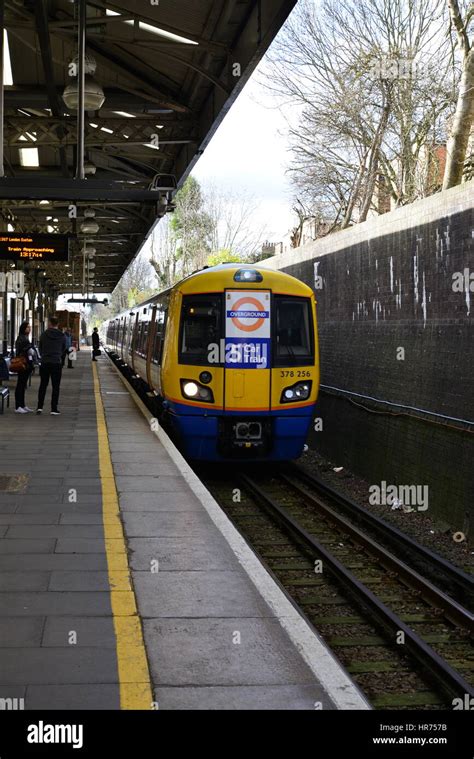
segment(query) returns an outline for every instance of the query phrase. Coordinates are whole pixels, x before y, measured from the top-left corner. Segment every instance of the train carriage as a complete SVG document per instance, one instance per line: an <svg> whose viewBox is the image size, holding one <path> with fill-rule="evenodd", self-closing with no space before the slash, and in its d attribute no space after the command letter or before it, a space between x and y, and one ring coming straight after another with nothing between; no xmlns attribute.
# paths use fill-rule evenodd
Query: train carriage
<svg viewBox="0 0 474 759"><path fill-rule="evenodd" d="M104 325L107 348L145 382L154 398L159 419L170 429L188 458L198 460L287 460L297 458L302 452L313 414L319 388L319 368L316 305L313 291L294 277L255 265L224 264L197 272L146 302L121 314Z"/></svg>

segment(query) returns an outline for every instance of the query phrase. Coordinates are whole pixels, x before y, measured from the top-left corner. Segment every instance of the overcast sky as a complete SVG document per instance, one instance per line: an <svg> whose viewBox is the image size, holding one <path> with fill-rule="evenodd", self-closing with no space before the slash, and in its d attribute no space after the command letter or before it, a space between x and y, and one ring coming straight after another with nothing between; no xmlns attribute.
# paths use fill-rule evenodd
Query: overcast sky
<svg viewBox="0 0 474 759"><path fill-rule="evenodd" d="M266 97L262 87L257 82L258 75L254 74L232 107L192 173L201 182L211 181L216 184L247 192L256 198L257 205L269 231L269 240L280 241L294 223L291 211L291 190L289 180L285 173L288 156L285 135L286 122L278 109L265 107L262 102Z"/></svg>

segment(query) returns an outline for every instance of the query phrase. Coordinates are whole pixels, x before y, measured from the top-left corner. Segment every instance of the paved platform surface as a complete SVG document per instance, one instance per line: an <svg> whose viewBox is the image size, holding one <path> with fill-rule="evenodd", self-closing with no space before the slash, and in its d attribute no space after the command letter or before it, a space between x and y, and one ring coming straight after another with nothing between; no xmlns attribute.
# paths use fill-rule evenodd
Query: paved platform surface
<svg viewBox="0 0 474 759"><path fill-rule="evenodd" d="M136 621L145 647L153 707L163 709L295 709L334 708L334 704L290 639L275 611L267 604L226 540L125 388L115 368L104 355L98 362L95 383L87 350L79 355L74 370L64 369L60 403L62 416L15 415L12 408L0 417L0 549L0 699L23 698L25 709L116 709L124 706L124 696L137 642L137 628L124 623ZM126 547L121 555L114 513L109 512L117 494ZM128 561L139 618L130 599L133 593L122 565ZM34 408L38 378L34 378L26 402ZM107 429L102 436L100 420L101 413Z"/></svg>
<svg viewBox="0 0 474 759"><path fill-rule="evenodd" d="M119 708L117 660L104 539L95 398L89 351L80 352L74 369L64 369L59 406L62 416L49 416L51 387L48 391L43 415L15 415L14 410L14 382L10 381L11 405L0 418L0 476L19 475L25 479L0 492L0 698L24 698L25 709ZM30 408L35 408L39 379L36 375L25 399Z"/></svg>

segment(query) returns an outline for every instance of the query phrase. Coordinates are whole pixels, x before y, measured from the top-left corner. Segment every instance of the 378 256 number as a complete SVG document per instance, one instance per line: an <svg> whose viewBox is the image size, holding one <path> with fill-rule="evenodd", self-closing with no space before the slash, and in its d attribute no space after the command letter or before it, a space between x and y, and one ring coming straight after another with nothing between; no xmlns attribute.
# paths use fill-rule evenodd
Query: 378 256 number
<svg viewBox="0 0 474 759"><path fill-rule="evenodd" d="M285 378L291 377L296 377L300 378L302 377L307 378L311 377L311 372L307 370L297 370L296 372L293 370L280 370L280 377Z"/></svg>

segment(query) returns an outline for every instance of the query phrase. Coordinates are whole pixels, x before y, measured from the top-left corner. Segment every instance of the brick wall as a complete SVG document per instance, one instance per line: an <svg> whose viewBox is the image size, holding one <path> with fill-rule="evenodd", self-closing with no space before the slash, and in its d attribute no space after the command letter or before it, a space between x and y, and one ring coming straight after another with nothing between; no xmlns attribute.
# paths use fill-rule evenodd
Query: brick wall
<svg viewBox="0 0 474 759"><path fill-rule="evenodd" d="M382 479L391 484L429 485L431 515L461 530L474 527L474 424L474 346L472 320L474 309L474 182L470 182L263 262L265 266L281 269L314 286L318 301L322 385L328 386L321 393L317 414L323 419L323 432L314 433L310 442L325 455L377 485ZM379 401L413 407L418 410L403 409ZM359 398L355 393L375 399Z"/></svg>

